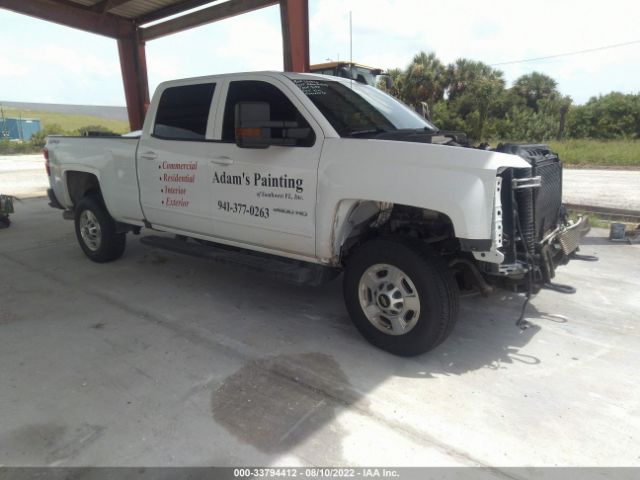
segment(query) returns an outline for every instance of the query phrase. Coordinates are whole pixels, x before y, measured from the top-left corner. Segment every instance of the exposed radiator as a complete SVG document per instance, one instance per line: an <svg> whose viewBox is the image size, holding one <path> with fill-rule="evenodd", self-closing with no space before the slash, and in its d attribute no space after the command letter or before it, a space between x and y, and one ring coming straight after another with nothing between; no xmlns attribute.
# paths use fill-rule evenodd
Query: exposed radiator
<svg viewBox="0 0 640 480"><path fill-rule="evenodd" d="M548 232L556 228L559 218L562 199L562 166L558 157L545 145L527 145L503 144L498 147L498 151L517 155L524 159L531 165L531 169L519 169L515 176L521 178L525 176L541 177L541 186L537 188L520 190L516 192L516 199L518 203L518 212L526 243L532 248L534 243L541 240Z"/></svg>

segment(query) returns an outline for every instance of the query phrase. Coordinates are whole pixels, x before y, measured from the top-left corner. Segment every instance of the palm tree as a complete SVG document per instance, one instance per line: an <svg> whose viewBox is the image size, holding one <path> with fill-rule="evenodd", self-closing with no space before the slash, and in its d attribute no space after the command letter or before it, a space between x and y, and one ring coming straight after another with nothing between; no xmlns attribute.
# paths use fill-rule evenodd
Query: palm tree
<svg viewBox="0 0 640 480"><path fill-rule="evenodd" d="M528 107L538 112L538 101L545 99L554 98L558 96L557 83L554 79L544 74L535 71L520 77L514 82L512 90L518 95L525 99Z"/></svg>
<svg viewBox="0 0 640 480"><path fill-rule="evenodd" d="M447 81L448 87L447 91L449 101L454 100L459 97L470 87L479 82L488 83L500 87L504 87L503 72L497 70L482 62L461 58L447 67Z"/></svg>
<svg viewBox="0 0 640 480"><path fill-rule="evenodd" d="M414 106L421 105L422 102L432 105L438 101L443 99L447 84L446 66L432 53L421 52L414 56L412 61L406 69L403 78L400 94L401 98L407 103Z"/></svg>

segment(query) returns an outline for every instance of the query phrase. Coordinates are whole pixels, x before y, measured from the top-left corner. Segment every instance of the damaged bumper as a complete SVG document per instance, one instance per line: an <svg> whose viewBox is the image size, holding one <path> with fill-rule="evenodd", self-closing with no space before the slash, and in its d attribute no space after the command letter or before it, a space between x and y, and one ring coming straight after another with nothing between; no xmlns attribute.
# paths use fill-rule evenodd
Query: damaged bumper
<svg viewBox="0 0 640 480"><path fill-rule="evenodd" d="M554 240L559 243L564 254L568 256L577 250L582 240L590 230L589 222L587 215L579 218L576 223L560 230L555 237Z"/></svg>
<svg viewBox="0 0 640 480"><path fill-rule="evenodd" d="M579 218L575 223L564 225L552 232L539 242L533 255L529 258L524 258L512 263L504 263L498 266L494 272L508 282L518 284L525 280L538 284L549 283L555 276L556 267L567 264L572 257L579 249L580 243L590 230L588 217L584 216Z"/></svg>

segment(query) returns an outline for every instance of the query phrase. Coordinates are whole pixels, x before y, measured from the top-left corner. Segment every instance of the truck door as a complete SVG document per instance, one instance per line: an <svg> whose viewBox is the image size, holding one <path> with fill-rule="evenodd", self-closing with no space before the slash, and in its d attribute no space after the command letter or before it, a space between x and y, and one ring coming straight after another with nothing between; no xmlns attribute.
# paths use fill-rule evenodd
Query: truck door
<svg viewBox="0 0 640 480"><path fill-rule="evenodd" d="M216 83L195 80L190 83L167 87L157 93L153 103L156 107L147 113L155 118L149 130L144 131L138 147L137 160L141 204L145 217L151 224L170 229L210 235L211 231L211 168L213 124L216 94Z"/></svg>
<svg viewBox="0 0 640 480"><path fill-rule="evenodd" d="M281 81L266 76L259 79L229 81L227 85L224 107L218 112L217 133L220 137L213 156L213 168L211 186L213 205L213 228L215 235L230 240L285 252L307 256L315 256L315 229L317 173L323 138L321 129L298 100ZM294 122L301 127L310 127L309 137L299 140L295 146L270 146L264 149L240 148L235 144L235 106L240 102L268 102L272 121Z"/></svg>

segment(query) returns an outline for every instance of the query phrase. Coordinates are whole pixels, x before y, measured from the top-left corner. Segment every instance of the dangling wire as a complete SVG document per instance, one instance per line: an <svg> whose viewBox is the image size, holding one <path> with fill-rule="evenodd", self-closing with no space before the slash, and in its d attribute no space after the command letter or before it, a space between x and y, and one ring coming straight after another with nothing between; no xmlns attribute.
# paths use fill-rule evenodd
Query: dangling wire
<svg viewBox="0 0 640 480"><path fill-rule="evenodd" d="M521 312L516 322L516 326L517 326L524 330L530 326L529 322L525 320L525 311L532 295L533 274L534 262L523 234L523 230L520 222L518 205L514 195L513 199L516 215L516 224L518 231L526 256L528 268L527 277L527 290L524 302L522 306Z"/></svg>

